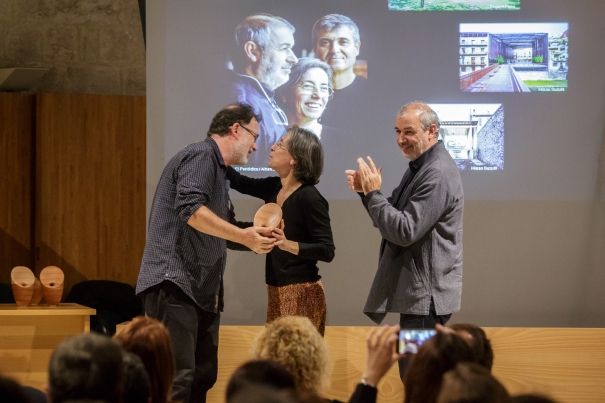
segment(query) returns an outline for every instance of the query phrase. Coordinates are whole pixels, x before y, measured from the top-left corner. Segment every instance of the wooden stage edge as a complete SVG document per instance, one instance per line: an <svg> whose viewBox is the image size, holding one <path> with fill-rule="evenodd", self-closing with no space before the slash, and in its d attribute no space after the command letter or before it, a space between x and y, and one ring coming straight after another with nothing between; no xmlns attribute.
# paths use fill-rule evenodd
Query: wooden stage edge
<svg viewBox="0 0 605 403"><path fill-rule="evenodd" d="M512 395L524 393L538 393L549 396L561 403L605 402L605 329L599 328L497 328L484 328L491 341L495 355L493 373L504 385ZM347 401L361 377L366 358L366 335L371 327L351 327L327 326L325 339L329 347L330 361L330 377L324 389L324 397ZM208 395L208 403L223 403L226 384L232 372L240 365L250 359L250 348L255 336L262 330L263 326L221 326L219 340L219 368L218 381ZM403 403L403 389L396 364L379 384L378 403Z"/></svg>

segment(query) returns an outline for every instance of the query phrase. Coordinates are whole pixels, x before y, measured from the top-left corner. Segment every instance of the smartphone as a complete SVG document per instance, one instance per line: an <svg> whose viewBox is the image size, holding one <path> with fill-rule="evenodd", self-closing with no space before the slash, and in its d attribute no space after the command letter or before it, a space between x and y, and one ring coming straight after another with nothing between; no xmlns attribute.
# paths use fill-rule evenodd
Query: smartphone
<svg viewBox="0 0 605 403"><path fill-rule="evenodd" d="M410 353L414 354L417 353L420 346L427 340L436 334L436 330L432 329L404 329L399 332L398 350L399 354Z"/></svg>

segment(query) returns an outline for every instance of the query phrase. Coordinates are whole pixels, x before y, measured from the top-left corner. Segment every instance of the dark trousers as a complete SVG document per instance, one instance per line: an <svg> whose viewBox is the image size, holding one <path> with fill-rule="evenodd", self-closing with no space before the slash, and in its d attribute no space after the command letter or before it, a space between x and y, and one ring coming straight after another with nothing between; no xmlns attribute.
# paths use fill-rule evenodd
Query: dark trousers
<svg viewBox="0 0 605 403"><path fill-rule="evenodd" d="M428 315L400 314L400 325L401 329L434 329L436 324L445 325L450 318L452 314L440 315L436 314L433 298L431 297L430 307ZM407 357L398 361L400 378L403 382L404 377L409 361Z"/></svg>
<svg viewBox="0 0 605 403"><path fill-rule="evenodd" d="M217 379L218 361L218 351L220 315L200 309L178 286L171 282L165 281L147 290L142 296L144 311L147 316L160 320L165 324L170 333L176 364L176 374L173 386L172 400L187 403L206 403L206 392L212 388Z"/></svg>

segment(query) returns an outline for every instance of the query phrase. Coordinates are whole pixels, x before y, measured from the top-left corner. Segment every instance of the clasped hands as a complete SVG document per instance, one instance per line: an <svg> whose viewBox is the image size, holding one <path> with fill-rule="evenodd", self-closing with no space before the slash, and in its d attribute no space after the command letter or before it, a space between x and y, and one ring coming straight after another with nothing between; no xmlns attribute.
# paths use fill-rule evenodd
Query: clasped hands
<svg viewBox="0 0 605 403"><path fill-rule="evenodd" d="M371 192L376 190L380 190L382 181L381 174L383 168L377 168L370 156L367 157L368 163L364 162L363 158L358 158L357 161L359 169L358 171L352 170L346 170L345 173L347 176L347 181L350 189L358 192L362 192L366 195Z"/></svg>

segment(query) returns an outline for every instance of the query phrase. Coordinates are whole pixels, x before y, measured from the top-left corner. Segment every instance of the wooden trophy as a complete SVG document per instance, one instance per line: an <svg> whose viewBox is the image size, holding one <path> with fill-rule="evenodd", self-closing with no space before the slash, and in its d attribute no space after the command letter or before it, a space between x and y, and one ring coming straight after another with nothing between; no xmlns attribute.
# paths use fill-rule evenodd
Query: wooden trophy
<svg viewBox="0 0 605 403"><path fill-rule="evenodd" d="M29 268L22 266L16 266L11 273L11 282L13 293L17 306L25 307L30 304L34 291L35 277L33 273Z"/></svg>
<svg viewBox="0 0 605 403"><path fill-rule="evenodd" d="M267 228L267 231L263 231L263 235L270 236L273 229L275 229L280 223L282 216L282 212L281 208L278 204L274 203L267 203L260 207L255 215L253 223L254 223L254 226L260 227Z"/></svg>
<svg viewBox="0 0 605 403"><path fill-rule="evenodd" d="M41 271L40 276L40 280L42 288L42 294L46 303L48 306L57 305L60 303L62 296L64 284L64 274L60 268L53 266L48 266Z"/></svg>

